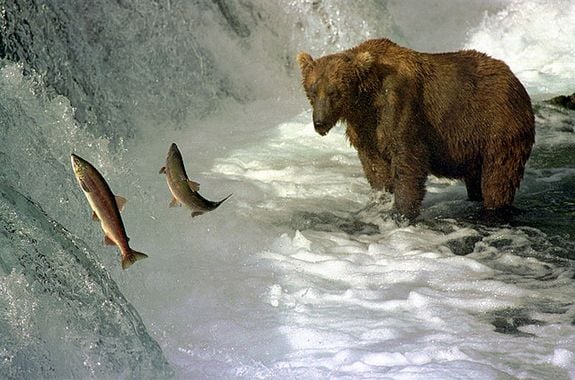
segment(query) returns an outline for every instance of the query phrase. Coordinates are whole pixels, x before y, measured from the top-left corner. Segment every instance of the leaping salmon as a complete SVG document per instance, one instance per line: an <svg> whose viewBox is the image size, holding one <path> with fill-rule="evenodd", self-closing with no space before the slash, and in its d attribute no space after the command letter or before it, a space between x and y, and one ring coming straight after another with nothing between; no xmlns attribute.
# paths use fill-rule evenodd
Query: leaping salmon
<svg viewBox="0 0 575 380"><path fill-rule="evenodd" d="M88 162L75 154L71 154L71 161L75 175L93 211L92 218L100 221L102 229L104 232L104 243L108 245L116 245L120 250L122 258L121 263L122 269L126 269L137 261L149 257L145 254L134 250L130 248L124 225L120 215L120 211L126 202L125 198L118 196L114 196L109 186L100 173Z"/></svg>
<svg viewBox="0 0 575 380"><path fill-rule="evenodd" d="M222 203L229 198L232 194L217 202L210 201L202 197L198 192L200 185L193 181L189 180L184 167L182 156L176 144L172 143L167 156L166 165L160 169L160 174L166 174L167 184L173 196L170 207L184 204L192 210L192 217L198 216L215 209Z"/></svg>

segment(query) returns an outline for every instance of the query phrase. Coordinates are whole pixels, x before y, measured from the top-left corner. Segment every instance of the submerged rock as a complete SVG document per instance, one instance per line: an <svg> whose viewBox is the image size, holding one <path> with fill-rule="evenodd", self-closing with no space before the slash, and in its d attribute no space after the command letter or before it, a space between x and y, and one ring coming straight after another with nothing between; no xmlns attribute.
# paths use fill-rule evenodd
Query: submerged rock
<svg viewBox="0 0 575 380"><path fill-rule="evenodd" d="M575 110L575 93L572 94L568 96L562 95L553 98L546 101L547 103L562 107L571 110Z"/></svg>

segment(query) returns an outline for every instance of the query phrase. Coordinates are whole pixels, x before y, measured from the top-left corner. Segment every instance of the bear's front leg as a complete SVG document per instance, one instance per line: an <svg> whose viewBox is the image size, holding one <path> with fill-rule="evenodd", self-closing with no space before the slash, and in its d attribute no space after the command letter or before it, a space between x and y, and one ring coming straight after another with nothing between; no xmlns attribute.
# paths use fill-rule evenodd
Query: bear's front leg
<svg viewBox="0 0 575 380"><path fill-rule="evenodd" d="M394 194L395 198L394 205L396 211L411 221L419 215L421 206L425 193L425 184L428 172L427 168L427 164L425 160L418 159L417 155L409 154L403 154L393 159L394 183Z"/></svg>
<svg viewBox="0 0 575 380"><path fill-rule="evenodd" d="M391 173L391 167L389 162L381 157L379 153L362 150L358 150L358 155L366 177L372 189L379 191L384 190L390 193L394 193L393 180Z"/></svg>

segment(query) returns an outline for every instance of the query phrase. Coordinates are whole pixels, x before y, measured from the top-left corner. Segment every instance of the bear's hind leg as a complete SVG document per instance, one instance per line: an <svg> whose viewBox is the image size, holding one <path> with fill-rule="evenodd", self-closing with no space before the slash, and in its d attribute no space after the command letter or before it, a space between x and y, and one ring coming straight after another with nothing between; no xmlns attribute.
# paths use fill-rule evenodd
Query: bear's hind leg
<svg viewBox="0 0 575 380"><path fill-rule="evenodd" d="M525 161L515 156L511 150L497 149L498 154L488 154L483 164L482 171L481 191L483 196L483 205L485 209L492 210L507 208L511 206L513 202L515 194L523 175Z"/></svg>
<svg viewBox="0 0 575 380"><path fill-rule="evenodd" d="M464 180L466 187L469 200L475 202L482 202L483 200L481 185L481 174L475 174L473 175L468 175Z"/></svg>
<svg viewBox="0 0 575 380"><path fill-rule="evenodd" d="M484 178L482 185L483 201L483 205L485 209L494 210L509 207L513 202L516 190L516 188L512 180L504 176L500 173L495 173Z"/></svg>

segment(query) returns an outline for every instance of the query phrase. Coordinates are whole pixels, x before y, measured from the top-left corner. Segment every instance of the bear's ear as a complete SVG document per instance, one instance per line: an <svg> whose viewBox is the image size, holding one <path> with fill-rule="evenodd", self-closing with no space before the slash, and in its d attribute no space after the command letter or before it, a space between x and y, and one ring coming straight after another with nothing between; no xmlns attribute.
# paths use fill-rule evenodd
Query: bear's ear
<svg viewBox="0 0 575 380"><path fill-rule="evenodd" d="M369 70L372 66L374 62L374 58L372 54L368 51L364 51L357 54L354 58L354 65L357 77L363 77Z"/></svg>
<svg viewBox="0 0 575 380"><path fill-rule="evenodd" d="M313 66L314 61L310 54L304 52L300 52L297 56L297 58L296 58L302 72L303 73Z"/></svg>

